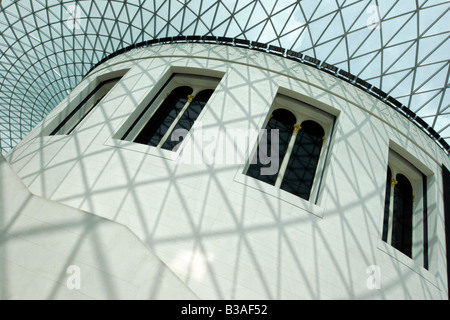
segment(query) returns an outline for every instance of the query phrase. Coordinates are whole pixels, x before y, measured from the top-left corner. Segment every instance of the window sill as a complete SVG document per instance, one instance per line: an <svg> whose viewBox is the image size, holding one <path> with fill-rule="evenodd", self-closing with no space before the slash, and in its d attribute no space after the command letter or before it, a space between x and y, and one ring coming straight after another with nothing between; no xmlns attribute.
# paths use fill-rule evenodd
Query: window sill
<svg viewBox="0 0 450 320"><path fill-rule="evenodd" d="M275 187L267 183L258 180L252 177L243 174L244 166L240 166L239 171L235 174L234 181L236 182L260 191L273 197L297 207L314 215L320 218L323 218L324 212L324 208L321 207L313 203L288 192Z"/></svg>
<svg viewBox="0 0 450 320"><path fill-rule="evenodd" d="M407 267L432 284L433 286L438 287L437 280L435 276L428 270L426 269L416 261L401 252L384 241L380 237L378 240L377 247L379 250L388 255L400 263Z"/></svg>
<svg viewBox="0 0 450 320"><path fill-rule="evenodd" d="M131 151L137 152L154 156L173 161L176 161L179 155L181 148L176 152L171 151L142 144L123 140L113 139L109 139L103 144L107 146L115 147Z"/></svg>

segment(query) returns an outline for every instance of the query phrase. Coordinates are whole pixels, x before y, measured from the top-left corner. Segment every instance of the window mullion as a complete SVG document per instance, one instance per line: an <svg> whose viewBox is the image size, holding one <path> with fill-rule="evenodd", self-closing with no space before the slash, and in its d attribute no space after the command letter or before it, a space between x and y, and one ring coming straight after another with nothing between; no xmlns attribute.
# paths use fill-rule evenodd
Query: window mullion
<svg viewBox="0 0 450 320"><path fill-rule="evenodd" d="M282 161L280 168L275 185L275 187L280 188L287 168L292 151L295 144L296 138L298 133L301 129L301 127L299 124L295 124L294 127L294 131L290 139L288 147L285 155L283 160Z"/></svg>
<svg viewBox="0 0 450 320"><path fill-rule="evenodd" d="M389 214L388 225L387 242L388 244L392 245L393 222L394 208L394 198L395 188L398 183L398 181L394 178L392 178L391 183L391 188L389 206Z"/></svg>
<svg viewBox="0 0 450 320"><path fill-rule="evenodd" d="M179 121L195 97L194 92L192 95L188 95L188 100L173 122L157 146L159 148L161 148L172 133L172 132Z"/></svg>

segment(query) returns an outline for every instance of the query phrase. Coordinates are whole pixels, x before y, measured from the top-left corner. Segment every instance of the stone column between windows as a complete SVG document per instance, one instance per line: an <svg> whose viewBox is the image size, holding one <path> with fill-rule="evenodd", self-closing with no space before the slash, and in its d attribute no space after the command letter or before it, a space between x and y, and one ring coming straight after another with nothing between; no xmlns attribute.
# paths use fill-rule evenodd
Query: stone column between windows
<svg viewBox="0 0 450 320"><path fill-rule="evenodd" d="M393 224L394 204L394 198L395 188L398 183L398 181L394 178L392 178L391 181L390 199L389 202L389 215L388 224L387 243L392 246L392 240Z"/></svg>
<svg viewBox="0 0 450 320"><path fill-rule="evenodd" d="M157 146L159 148L161 148L172 133L175 127L178 123L181 118L188 108L191 103L194 99L196 94L197 94L197 90L195 89L194 88L194 92L190 95L187 96L187 101L167 131Z"/></svg>
<svg viewBox="0 0 450 320"><path fill-rule="evenodd" d="M291 136L285 156L283 160L282 161L275 185L275 187L280 188L287 168L292 151L295 144L296 139L297 135L302 128L300 124L295 124L293 133Z"/></svg>

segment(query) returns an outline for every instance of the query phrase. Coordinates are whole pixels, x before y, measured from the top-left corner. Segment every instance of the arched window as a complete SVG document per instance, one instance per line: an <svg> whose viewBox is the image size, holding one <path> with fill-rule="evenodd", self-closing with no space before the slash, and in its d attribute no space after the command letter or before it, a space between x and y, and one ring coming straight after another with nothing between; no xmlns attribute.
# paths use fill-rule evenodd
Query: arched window
<svg viewBox="0 0 450 320"><path fill-rule="evenodd" d="M295 194L304 199L309 199L322 147L324 136L324 130L318 123L309 120L303 122L300 126L300 130L297 134L295 141L283 179L281 186L281 189L285 190L291 193Z"/></svg>
<svg viewBox="0 0 450 320"><path fill-rule="evenodd" d="M427 219L427 177L404 158L397 153L391 150L389 156L386 181L382 234L381 233L382 240L409 257L428 268L428 244Z"/></svg>
<svg viewBox="0 0 450 320"><path fill-rule="evenodd" d="M144 105L138 106L133 114L122 127L116 135L117 138L120 134L121 140L130 141L170 151L177 151L181 143L200 115L220 81L219 78L177 73L169 77L156 94L145 98L151 100Z"/></svg>
<svg viewBox="0 0 450 320"><path fill-rule="evenodd" d="M310 119L306 120L307 116L305 114L295 113L283 108L277 108L272 114L268 121L264 132L261 136L257 150L252 160L245 173L246 175L267 183L285 191L307 200L311 198L314 182L318 171L322 149L325 141L325 131L321 124ZM264 170L273 166L274 155L279 155L277 161L279 167L270 174L264 174ZM330 117L316 111L310 110L319 118L323 117L325 123L331 123ZM292 98L288 102L292 103Z"/></svg>
<svg viewBox="0 0 450 320"><path fill-rule="evenodd" d="M390 244L395 248L411 258L412 250L412 228L414 191L410 182L403 174L397 174L395 178L392 178L392 172L388 167L385 204L383 226L382 239Z"/></svg>
<svg viewBox="0 0 450 320"><path fill-rule="evenodd" d="M172 133L178 130L182 130L187 133L190 130L214 91L215 90L210 89L206 89L198 93L192 100L185 111L176 123L172 131ZM169 150L173 150L179 143L178 136L172 138L171 135L165 142L162 146L163 149Z"/></svg>
<svg viewBox="0 0 450 320"><path fill-rule="evenodd" d="M134 141L135 142L145 144L152 146L157 146L168 131L170 127L184 107L188 101L193 89L187 86L182 86L174 89L167 97L156 111L150 120L141 131Z"/></svg>
<svg viewBox="0 0 450 320"><path fill-rule="evenodd" d="M262 169L272 165L272 163L268 163L269 158L278 154L278 165L281 164L281 160L285 157L287 149L293 133L296 117L290 111L283 109L277 109L272 114L267 124L264 132L260 140L257 151L252 162L246 174L259 180L275 186L279 171L279 165L276 171L265 174Z"/></svg>
<svg viewBox="0 0 450 320"><path fill-rule="evenodd" d="M396 179L398 182L394 190L393 222L392 233L392 246L396 248L411 258L412 240L412 225L413 203L413 190L410 182L403 174L398 174Z"/></svg>

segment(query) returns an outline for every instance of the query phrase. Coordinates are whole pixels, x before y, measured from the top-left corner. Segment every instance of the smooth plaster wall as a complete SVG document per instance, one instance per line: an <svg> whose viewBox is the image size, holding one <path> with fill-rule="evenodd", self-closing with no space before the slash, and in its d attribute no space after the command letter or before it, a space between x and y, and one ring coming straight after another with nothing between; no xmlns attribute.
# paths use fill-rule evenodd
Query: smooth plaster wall
<svg viewBox="0 0 450 320"><path fill-rule="evenodd" d="M95 70L14 149L7 155L7 159L24 183L35 195L118 222L126 226L167 265L200 299L447 299L447 288L441 171L442 162L450 167L449 157L418 128L382 102L347 83L307 66L274 55L226 46L194 44L176 44L139 49L113 58ZM267 191L253 186L242 173L242 164L188 164L193 139L188 140L175 159L165 152L113 138L136 108L147 103L163 81L173 71L212 75L223 74L222 79L195 127L207 128L260 130L278 91L327 111L337 117L318 204L281 200L278 190ZM400 152L429 177L429 201L430 266L428 270L389 247L381 239L386 173L389 145ZM128 70L120 82L70 136L47 136L49 127L59 122L59 111L80 101L80 95L95 88L95 78L118 70ZM381 289L369 290L367 269L374 264L381 272ZM250 146L256 144L256 136L252 136Z"/></svg>
<svg viewBox="0 0 450 320"><path fill-rule="evenodd" d="M77 209L33 195L23 184L3 156L0 156L0 300L51 299L198 299L194 293L131 232L124 226Z"/></svg>

